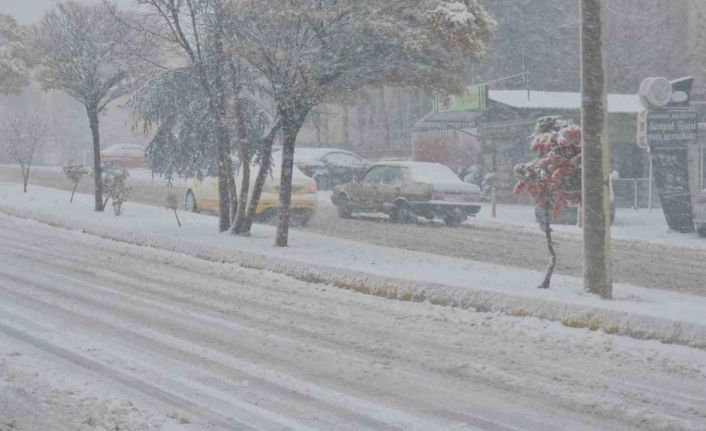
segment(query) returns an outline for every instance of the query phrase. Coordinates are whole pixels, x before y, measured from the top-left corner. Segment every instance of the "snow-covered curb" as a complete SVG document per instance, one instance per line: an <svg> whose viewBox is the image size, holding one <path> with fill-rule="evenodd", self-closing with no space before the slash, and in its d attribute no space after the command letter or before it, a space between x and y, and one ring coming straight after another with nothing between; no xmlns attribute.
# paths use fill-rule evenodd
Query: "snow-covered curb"
<svg viewBox="0 0 706 431"><path fill-rule="evenodd" d="M364 265L324 264L315 262L317 253L336 251L334 247L355 247L373 254L386 253L390 255L390 268L411 257L449 263L451 269L463 261L331 239L332 249L318 250L322 236L310 241L313 246L297 248L296 241L308 238L306 233L292 239L294 246L288 251L261 246L263 241L228 238L227 242L214 240L209 234L186 236L186 230L154 229L154 218L164 226L173 223L166 210L135 205L127 209L137 215L134 219L116 218L111 213L101 214L92 213L81 205L70 207L64 204L64 192L46 189L38 195L40 202L7 192L6 187L0 187L4 199L0 200L0 211L13 216L32 219L58 227L78 230L104 238L186 254L194 257L280 273L305 281L322 283L397 300L432 303L518 316L530 316L561 322L567 326L593 329L643 339L652 339L694 347L706 350L706 318L694 317L697 313L706 316L706 298L635 288L628 295L638 292L646 297L628 298L621 301L602 301L592 298L569 298L561 293L562 284L575 286L577 280L559 276L557 290L543 297L533 291L495 288L491 284L502 278L492 278L488 272L493 270L510 273L507 283L518 285L517 277L528 275L539 281L538 273L510 268L484 266L468 261L468 282L460 286L457 279L440 277L435 281L419 279L412 271L406 273L386 268L383 261L374 269ZM212 224L214 220L183 213L186 224L206 222ZM690 307L687 319L680 314L680 306ZM90 204L91 196L81 196L79 201ZM671 308L663 313L654 312L655 307ZM652 308L638 307L649 300ZM302 258L303 253L313 254L307 258ZM50 195L53 202L45 202Z"/></svg>

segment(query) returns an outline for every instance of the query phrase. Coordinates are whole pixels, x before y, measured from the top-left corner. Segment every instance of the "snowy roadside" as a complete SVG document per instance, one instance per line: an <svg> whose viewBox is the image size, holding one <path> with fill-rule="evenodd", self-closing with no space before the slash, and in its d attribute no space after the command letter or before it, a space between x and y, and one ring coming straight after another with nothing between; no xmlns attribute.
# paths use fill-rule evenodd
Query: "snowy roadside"
<svg viewBox="0 0 706 431"><path fill-rule="evenodd" d="M616 212L616 217L611 234L614 239L652 242L665 245L691 248L706 249L706 239L700 237L695 233L686 234L670 231L666 224L665 217L661 209L657 208L650 211L646 209L632 209L618 208ZM497 211L498 218L492 218L489 205L485 205L483 210L476 219L472 219L469 223L496 226L500 225L512 229L522 229L529 232L541 233L535 220L534 207L526 205L519 205L499 204ZM581 235L581 228L571 225L563 225L557 224L552 226L553 230L561 235L570 235L577 236Z"/></svg>
<svg viewBox="0 0 706 431"><path fill-rule="evenodd" d="M706 249L706 239L698 237L696 233L686 234L669 231L662 211L659 207L652 210L618 208L612 231L613 238L617 240L637 241L677 247L702 250ZM496 218L492 218L490 204L484 203L481 211L478 216L467 221L466 226L485 226L510 232L519 231L543 235L539 229L534 217L534 207L526 205L498 204ZM168 184L165 178L155 175L147 168L129 169L128 184L134 187L164 187ZM565 237L575 239L581 236L581 229L571 225L553 225L557 238ZM61 181L65 181L61 166L35 166L33 170L45 173ZM332 209L331 191L318 191L318 207ZM189 185L189 179L178 178L173 181L173 185L179 190ZM18 170L17 165L0 164L0 169L9 170ZM17 181L21 180L18 171ZM387 218L384 214L379 217Z"/></svg>
<svg viewBox="0 0 706 431"><path fill-rule="evenodd" d="M429 301L433 303L523 316L528 315L561 322L571 327L586 327L643 339L653 339L706 349L706 298L616 284L614 301L604 301L583 292L581 280L569 277L556 277L552 290L544 291L535 288L542 274L533 271L378 246L295 231L291 235L291 248L279 249L272 246L273 227L256 225L252 238L237 238L216 232L213 217L184 213L180 214L184 227L179 229L167 209L127 203L124 217L115 217L110 209L102 214L91 211L92 195L78 195L73 205L68 203L68 193L34 186L29 194L23 194L16 185L0 184L0 210L11 215L35 219L53 225L73 229L116 240L174 251L209 260L237 263L242 266L279 272L307 281L322 282L340 287L406 301Z"/></svg>

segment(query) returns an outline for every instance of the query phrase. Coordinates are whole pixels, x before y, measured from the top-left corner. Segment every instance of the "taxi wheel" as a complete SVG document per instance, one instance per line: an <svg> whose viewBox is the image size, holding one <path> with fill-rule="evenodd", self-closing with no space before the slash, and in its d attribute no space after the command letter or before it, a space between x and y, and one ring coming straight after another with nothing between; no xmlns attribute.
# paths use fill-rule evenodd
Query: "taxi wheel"
<svg viewBox="0 0 706 431"><path fill-rule="evenodd" d="M352 212L349 205L349 201L346 195L342 194L336 199L336 205L338 216L345 219L351 218Z"/></svg>
<svg viewBox="0 0 706 431"><path fill-rule="evenodd" d="M330 182L327 176L325 175L320 175L315 178L315 180L317 185L317 189L320 190L329 190L330 186Z"/></svg>
<svg viewBox="0 0 706 431"><path fill-rule="evenodd" d="M185 207L186 211L196 213L198 212L198 209L195 197L192 191L190 190L186 192L185 201Z"/></svg>

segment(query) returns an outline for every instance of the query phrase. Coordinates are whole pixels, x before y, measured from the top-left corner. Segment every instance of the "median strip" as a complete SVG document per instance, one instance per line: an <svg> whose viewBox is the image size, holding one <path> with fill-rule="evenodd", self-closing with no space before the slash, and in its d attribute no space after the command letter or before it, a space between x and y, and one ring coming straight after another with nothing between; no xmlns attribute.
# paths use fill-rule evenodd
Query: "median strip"
<svg viewBox="0 0 706 431"><path fill-rule="evenodd" d="M12 216L34 220L57 227L77 230L112 240L176 252L211 261L232 263L248 268L278 272L306 282L321 283L400 301L429 302L434 304L522 317L527 316L561 322L566 326L604 331L608 333L685 345L706 350L706 297L660 291L621 284L615 286L615 301L605 301L583 292L581 279L558 276L551 291L541 291L535 287L541 278L540 272L373 245L296 231L292 234L290 247L285 249L272 247L273 227L255 226L252 239L217 233L213 217L180 212L184 227L179 229L166 209L127 203L124 216L116 217L111 212L96 213L91 210L92 196L77 195L73 204L69 204L69 193L35 186L27 195L14 184L0 184L0 211Z"/></svg>

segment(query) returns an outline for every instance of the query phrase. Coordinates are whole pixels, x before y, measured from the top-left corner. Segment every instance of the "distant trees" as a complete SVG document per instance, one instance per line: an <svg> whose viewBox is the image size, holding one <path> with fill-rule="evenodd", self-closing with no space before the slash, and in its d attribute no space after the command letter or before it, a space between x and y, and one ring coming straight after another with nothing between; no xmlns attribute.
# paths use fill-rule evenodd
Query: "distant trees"
<svg viewBox="0 0 706 431"><path fill-rule="evenodd" d="M129 93L135 86L134 52L141 46L147 46L145 40L139 38L130 28L115 18L127 21L129 17L114 10L110 4L83 5L70 0L58 4L56 8L47 13L39 26L37 38L40 55L40 68L39 78L45 90L59 90L65 92L84 106L88 118L93 140L93 166L95 186L95 211L103 211L103 191L101 165L99 116L111 102Z"/></svg>
<svg viewBox="0 0 706 431"><path fill-rule="evenodd" d="M551 233L551 221L558 216L568 203L581 203L581 130L569 120L565 120L560 117L546 117L538 120L531 138L531 151L536 154L536 158L530 162L518 165L514 169L518 182L515 188L515 193L526 192L530 194L536 206L541 210L542 216L541 224L545 233L550 260L544 280L539 287L545 289L550 287L551 279L557 260Z"/></svg>
<svg viewBox="0 0 706 431"><path fill-rule="evenodd" d="M33 159L36 152L42 143L46 133L47 127L45 119L43 115L39 113L27 113L21 112L12 116L5 121L3 129L4 135L4 149L8 155L19 164L21 170L23 181L23 189L26 194L28 188L28 182Z"/></svg>
<svg viewBox="0 0 706 431"><path fill-rule="evenodd" d="M432 0L386 0L349 2L302 0L284 2L277 0L230 0L227 5L230 48L260 72L271 84L272 94L281 122L283 141L279 210L276 245L285 247L288 242L289 218L294 149L296 138L307 116L314 106L324 101L358 91L367 85L393 84L452 92L465 85L470 60L480 58L494 30L494 22L475 0L454 1Z"/></svg>
<svg viewBox="0 0 706 431"><path fill-rule="evenodd" d="M580 65L579 48L580 11L578 2L563 0L495 0L484 2L486 9L497 21L497 29L496 36L489 46L490 53L474 69L477 83L515 75L523 71L523 63L530 72L529 84L533 90L556 91L578 91L580 84L579 69ZM499 82L495 86L513 89L522 88L525 84L520 76L515 79Z"/></svg>
<svg viewBox="0 0 706 431"><path fill-rule="evenodd" d="M32 61L29 37L29 31L19 25L11 16L0 13L0 94L16 94L25 86L29 84L29 71Z"/></svg>

